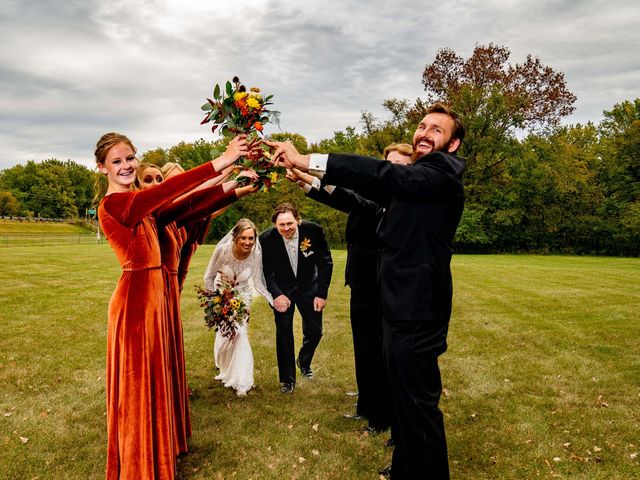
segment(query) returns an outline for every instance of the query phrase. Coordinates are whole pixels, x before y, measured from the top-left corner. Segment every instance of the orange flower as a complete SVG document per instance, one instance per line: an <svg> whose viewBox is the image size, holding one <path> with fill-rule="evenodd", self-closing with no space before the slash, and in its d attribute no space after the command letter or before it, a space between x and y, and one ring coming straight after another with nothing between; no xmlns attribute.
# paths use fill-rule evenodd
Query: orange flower
<svg viewBox="0 0 640 480"><path fill-rule="evenodd" d="M261 122L260 121L256 121L254 124L254 128L259 131L263 131L263 126Z"/></svg>

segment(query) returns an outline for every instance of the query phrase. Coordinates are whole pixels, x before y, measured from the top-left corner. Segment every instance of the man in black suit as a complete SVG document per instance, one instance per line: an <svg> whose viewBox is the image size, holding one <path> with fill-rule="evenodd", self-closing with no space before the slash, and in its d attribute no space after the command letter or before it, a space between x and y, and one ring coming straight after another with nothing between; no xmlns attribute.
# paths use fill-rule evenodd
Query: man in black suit
<svg viewBox="0 0 640 480"><path fill-rule="evenodd" d="M299 367L303 376L309 379L314 378L311 366L313 356L322 336L322 312L326 304L333 266L331 254L321 226L312 222L302 221L296 208L290 202L277 206L272 216L273 227L260 234L259 239L263 252L263 268L267 287L274 299L274 311L276 327L276 348L281 389L282 393L292 393L295 387L296 377L295 364ZM295 309L296 305L302 318L303 341L296 360L294 352L293 319Z"/></svg>
<svg viewBox="0 0 640 480"><path fill-rule="evenodd" d="M396 444L391 467L392 480L424 478L441 480L450 478L442 413L438 407L442 387L437 358L447 349L446 340L452 304L452 282L450 268L453 239L463 210L464 196L462 177L465 165L463 159L455 155L464 137L464 127L459 116L445 105L438 103L430 107L413 136L415 164L406 166L353 155L300 155L290 143L268 142L276 150L274 155L288 167L308 171L326 183L355 189L376 188L387 197L387 208L377 231L382 250L379 280L383 311L383 339L396 419L394 434Z"/></svg>
<svg viewBox="0 0 640 480"><path fill-rule="evenodd" d="M349 189L327 185L322 187L318 179L306 173L294 169L290 174L290 179L298 181L308 197L348 214L345 235L347 246L347 255L345 271L345 285L350 286L350 316L354 349L354 362L358 396L355 416L344 415L350 418L365 418L369 425L367 429L371 434L387 430L391 425L392 412L390 387L383 356L382 331L382 312L377 281L378 259L378 244L376 240L376 230L384 211L384 207L360 194ZM412 162L413 147L408 144L393 144L384 149L384 159L394 163L408 164ZM376 197L375 192L368 192L370 196Z"/></svg>

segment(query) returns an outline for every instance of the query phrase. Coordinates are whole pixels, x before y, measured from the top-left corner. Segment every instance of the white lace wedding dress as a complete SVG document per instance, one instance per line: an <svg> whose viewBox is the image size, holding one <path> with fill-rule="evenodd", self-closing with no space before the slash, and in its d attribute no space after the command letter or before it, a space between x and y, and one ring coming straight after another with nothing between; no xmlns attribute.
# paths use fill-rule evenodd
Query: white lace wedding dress
<svg viewBox="0 0 640 480"><path fill-rule="evenodd" d="M251 305L254 289L268 300L271 305L273 300L266 287L262 270L262 262L260 245L257 239L251 255L246 260L239 260L233 255L232 248L233 243L228 234L225 238L218 243L209 263L204 279L206 288L212 290L219 286L221 272L228 279L235 279L235 288L249 309ZM225 387L235 388L238 396L245 396L255 383L253 375L254 365L253 355L248 336L248 325L246 321L238 327L236 336L233 341L217 332L214 345L214 361L220 373L214 378L221 381Z"/></svg>

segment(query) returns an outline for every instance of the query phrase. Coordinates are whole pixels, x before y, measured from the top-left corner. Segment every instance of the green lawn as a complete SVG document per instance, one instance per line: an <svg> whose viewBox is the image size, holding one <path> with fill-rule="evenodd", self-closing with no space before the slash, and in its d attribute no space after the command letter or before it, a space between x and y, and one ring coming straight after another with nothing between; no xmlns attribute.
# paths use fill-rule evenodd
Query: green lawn
<svg viewBox="0 0 640 480"><path fill-rule="evenodd" d="M453 479L528 479L532 478L619 479L640 478L640 344L638 340L640 303L640 259L503 255L499 256L456 256L453 263L455 292L448 351L441 359L445 392L441 404L445 417ZM104 376L107 304L120 272L116 259L107 245L0 248L0 479L100 479L104 476L105 430ZM342 286L345 253L334 251L336 267L325 319L325 334L313 364L318 378L312 382L300 380L294 396L283 396L278 389L272 316L262 298L254 305L250 330L256 365L256 387L242 400L213 380L213 333L206 330L192 286L200 281L213 246L203 246L195 256L183 298L185 342L189 383L195 394L192 404L193 435L190 454L179 461L180 479L375 479L377 469L388 464L391 452L382 445L389 435L371 436L361 433L364 424L342 418L342 414L354 412L353 399L343 393L355 389L348 311L348 290Z"/></svg>
<svg viewBox="0 0 640 480"><path fill-rule="evenodd" d="M0 219L0 250L4 247L25 246L33 245L42 246L68 244L97 243L95 233L90 230L79 225L63 222L59 223L55 222L24 221Z"/></svg>

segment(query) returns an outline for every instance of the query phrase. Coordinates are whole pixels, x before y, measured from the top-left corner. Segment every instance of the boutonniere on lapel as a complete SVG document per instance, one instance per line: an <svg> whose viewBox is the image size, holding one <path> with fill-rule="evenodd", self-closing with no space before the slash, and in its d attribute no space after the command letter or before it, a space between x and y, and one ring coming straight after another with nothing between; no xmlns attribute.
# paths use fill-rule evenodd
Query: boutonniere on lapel
<svg viewBox="0 0 640 480"><path fill-rule="evenodd" d="M300 244L300 249L302 253L305 257L308 257L314 253L314 252L310 250L310 249L312 245L310 239L309 239L305 237L301 243Z"/></svg>

